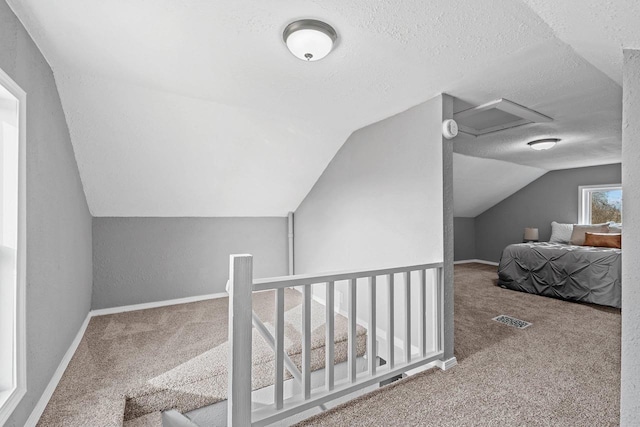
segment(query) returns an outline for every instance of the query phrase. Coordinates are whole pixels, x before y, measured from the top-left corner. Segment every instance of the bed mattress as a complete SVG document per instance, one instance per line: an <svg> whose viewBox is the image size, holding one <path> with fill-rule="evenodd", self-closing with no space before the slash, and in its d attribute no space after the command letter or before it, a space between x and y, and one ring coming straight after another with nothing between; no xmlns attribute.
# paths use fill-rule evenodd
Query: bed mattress
<svg viewBox="0 0 640 427"><path fill-rule="evenodd" d="M621 249L584 246L576 246L552 243L541 242L539 243L526 243L510 245L504 249L498 268L498 285L504 288L568 300L592 303L620 308L621 304Z"/></svg>

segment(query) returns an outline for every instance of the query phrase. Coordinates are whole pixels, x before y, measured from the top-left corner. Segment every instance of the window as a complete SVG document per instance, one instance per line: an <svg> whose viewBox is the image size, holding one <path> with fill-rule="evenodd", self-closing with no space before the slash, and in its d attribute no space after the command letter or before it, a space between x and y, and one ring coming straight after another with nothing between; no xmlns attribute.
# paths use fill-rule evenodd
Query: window
<svg viewBox="0 0 640 427"><path fill-rule="evenodd" d="M579 224L597 224L609 222L622 223L622 188L621 184L615 184L611 185L579 186Z"/></svg>
<svg viewBox="0 0 640 427"><path fill-rule="evenodd" d="M25 310L26 269L26 162L25 138L26 94L0 69L0 425L4 424L26 392L26 349Z"/></svg>

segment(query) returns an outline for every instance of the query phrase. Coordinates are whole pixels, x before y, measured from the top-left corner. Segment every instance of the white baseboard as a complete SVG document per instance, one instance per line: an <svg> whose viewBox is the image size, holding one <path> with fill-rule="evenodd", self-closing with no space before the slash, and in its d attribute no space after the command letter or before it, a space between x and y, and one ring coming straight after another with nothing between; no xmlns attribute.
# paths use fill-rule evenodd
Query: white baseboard
<svg viewBox="0 0 640 427"><path fill-rule="evenodd" d="M51 379L31 413L25 424L26 427L35 427L46 407L55 390L67 367L78 347L83 337L90 320L92 316L90 311L89 312L72 343L59 364Z"/></svg>
<svg viewBox="0 0 640 427"><path fill-rule="evenodd" d="M86 330L90 320L93 317L132 311L201 301L219 298L228 296L227 292L219 293L161 301L94 310L90 311L69 348L63 357L55 372L30 415L25 424L28 427L35 427L46 407L65 371L68 365L76 351Z"/></svg>
<svg viewBox="0 0 640 427"><path fill-rule="evenodd" d="M113 314L139 310L162 307L166 306L189 303L220 298L229 296L226 292L211 294L167 300L145 303L123 306L101 309L92 310L90 313L92 317Z"/></svg>
<svg viewBox="0 0 640 427"><path fill-rule="evenodd" d="M435 366L436 366L442 370L445 371L452 368L457 365L457 359L454 357L451 358L444 361L436 361L434 362Z"/></svg>
<svg viewBox="0 0 640 427"><path fill-rule="evenodd" d="M214 299L228 296L227 292L161 301L124 306L93 310L89 312L72 343L62 359L59 365L36 405L30 415L25 424L26 427L35 427L46 407L66 369L77 349L92 317L167 306ZM443 370L449 369L457 364L455 357L443 362L438 360L433 364ZM395 336L394 344L404 349L404 341ZM326 303L323 298L313 295L313 299L322 304ZM386 332L376 327L378 335L382 335L386 340ZM358 319L358 323L362 323L364 328L368 328L367 322L362 319ZM335 311L345 316L348 314L339 308ZM418 353L418 348L412 344L413 351ZM484 261L472 260L467 262L482 262Z"/></svg>
<svg viewBox="0 0 640 427"><path fill-rule="evenodd" d="M498 264L500 263L483 260L477 259L471 259L467 260L464 260L454 261L454 265L460 264L475 263L485 264L487 265L496 266L500 265Z"/></svg>

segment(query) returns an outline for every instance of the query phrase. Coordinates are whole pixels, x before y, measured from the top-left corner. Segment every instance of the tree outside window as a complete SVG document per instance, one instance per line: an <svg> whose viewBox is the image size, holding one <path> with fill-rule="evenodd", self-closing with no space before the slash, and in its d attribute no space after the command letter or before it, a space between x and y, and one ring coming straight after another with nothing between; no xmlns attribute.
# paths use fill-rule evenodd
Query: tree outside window
<svg viewBox="0 0 640 427"><path fill-rule="evenodd" d="M608 222L622 223L622 190L610 190L608 191L595 191L591 193L591 223L596 224Z"/></svg>

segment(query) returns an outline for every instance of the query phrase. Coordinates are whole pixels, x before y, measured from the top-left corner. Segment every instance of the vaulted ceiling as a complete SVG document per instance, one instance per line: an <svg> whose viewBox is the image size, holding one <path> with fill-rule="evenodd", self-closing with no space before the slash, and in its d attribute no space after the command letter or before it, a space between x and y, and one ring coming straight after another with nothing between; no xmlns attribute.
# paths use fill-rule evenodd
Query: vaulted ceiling
<svg viewBox="0 0 640 427"><path fill-rule="evenodd" d="M640 7L635 0L517 0L378 0L238 0L230 2L158 0L125 1L73 0L58 2L7 0L53 67L90 209L94 216L238 216L281 215L296 208L351 132L445 92L475 106L499 98L506 98L554 118L553 123L527 126L477 138L458 137L454 150L467 156L484 157L545 170L620 162L622 47L640 47L640 30L632 18L640 15ZM308 17L324 20L334 26L340 35L336 50L322 61L307 63L293 57L282 42L282 31L290 21ZM549 152L534 153L525 146L528 140L548 135L564 139Z"/></svg>

